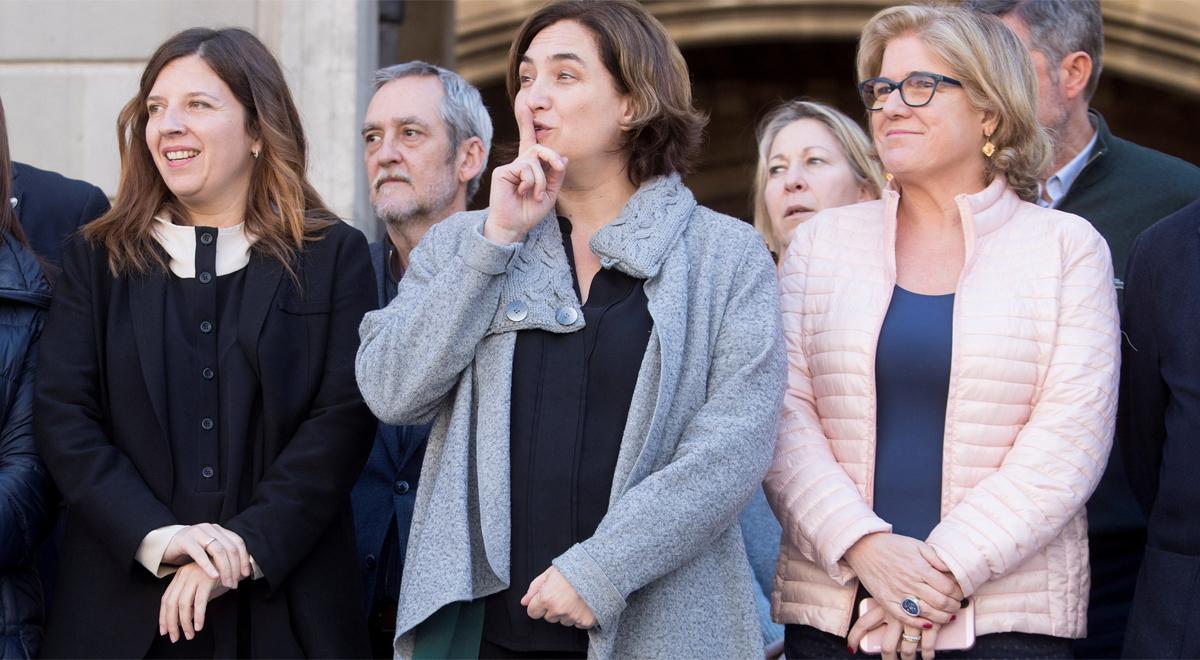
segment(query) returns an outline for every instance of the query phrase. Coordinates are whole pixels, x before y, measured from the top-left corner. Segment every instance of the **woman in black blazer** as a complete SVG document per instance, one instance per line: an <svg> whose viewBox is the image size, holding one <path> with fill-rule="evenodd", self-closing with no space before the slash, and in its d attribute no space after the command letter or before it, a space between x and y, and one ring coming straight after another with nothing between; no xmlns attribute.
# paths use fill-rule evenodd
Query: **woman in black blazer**
<svg viewBox="0 0 1200 660"><path fill-rule="evenodd" d="M370 449L375 422L361 399L352 374L359 320L375 304L366 240L331 214L305 178L306 147L299 118L279 66L261 42L244 30L190 29L171 38L150 58L137 94L118 117L122 170L116 205L66 248L64 272L45 328L35 410L39 448L68 505L58 591L48 624L45 652L48 656L174 657L365 656L369 654L360 606L349 493Z"/></svg>

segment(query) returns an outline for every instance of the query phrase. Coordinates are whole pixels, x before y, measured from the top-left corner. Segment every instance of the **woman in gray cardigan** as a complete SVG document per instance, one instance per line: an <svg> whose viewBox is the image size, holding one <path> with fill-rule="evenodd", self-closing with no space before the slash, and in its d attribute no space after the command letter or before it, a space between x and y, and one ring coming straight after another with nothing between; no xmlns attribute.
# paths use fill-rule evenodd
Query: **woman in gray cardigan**
<svg viewBox="0 0 1200 660"><path fill-rule="evenodd" d="M562 2L541 9L524 23L509 55L509 91L521 134L520 157L493 173L489 210L456 215L433 227L416 249L393 304L364 318L356 371L365 398L380 419L397 425L433 420L409 542L398 609L396 650L399 655L654 657L762 657L751 575L736 517L760 483L771 458L785 376L776 284L771 257L752 227L699 206L679 180L696 148L704 120L693 108L686 64L660 24L632 1Z"/></svg>

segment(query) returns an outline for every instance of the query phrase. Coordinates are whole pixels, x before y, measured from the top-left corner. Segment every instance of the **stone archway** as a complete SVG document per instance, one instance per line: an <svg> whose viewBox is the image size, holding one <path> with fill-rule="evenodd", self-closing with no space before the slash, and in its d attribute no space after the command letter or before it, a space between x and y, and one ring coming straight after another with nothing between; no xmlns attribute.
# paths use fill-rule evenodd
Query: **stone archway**
<svg viewBox="0 0 1200 660"><path fill-rule="evenodd" d="M862 25L878 10L893 3L877 0L646 0L645 4L663 22L689 61L698 105L711 114L702 161L689 182L704 204L731 215L749 218L748 194L754 163L754 123L773 101L803 95L834 104L852 117L863 116L853 92L855 42ZM1189 119L1200 96L1200 23L1191 0L1103 0L1106 35L1105 72L1094 102L1116 134L1196 163L1200 161L1200 134ZM475 0L457 3L455 55L460 73L482 89L497 125L497 142L512 141L516 137L502 81L508 48L519 23L543 0L512 0L501 4ZM486 191L482 191L475 204L486 205Z"/></svg>

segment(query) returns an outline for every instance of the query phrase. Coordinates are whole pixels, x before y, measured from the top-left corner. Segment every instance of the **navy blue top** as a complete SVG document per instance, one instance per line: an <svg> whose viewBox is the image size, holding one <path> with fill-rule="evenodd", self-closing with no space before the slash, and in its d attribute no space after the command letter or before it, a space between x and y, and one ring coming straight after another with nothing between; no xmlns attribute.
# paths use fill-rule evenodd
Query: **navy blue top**
<svg viewBox="0 0 1200 660"><path fill-rule="evenodd" d="M913 293L896 286L879 337L876 361L877 427L874 512L893 526L893 533L924 540L940 520L941 478L944 428L950 374L954 294L926 295Z"/></svg>

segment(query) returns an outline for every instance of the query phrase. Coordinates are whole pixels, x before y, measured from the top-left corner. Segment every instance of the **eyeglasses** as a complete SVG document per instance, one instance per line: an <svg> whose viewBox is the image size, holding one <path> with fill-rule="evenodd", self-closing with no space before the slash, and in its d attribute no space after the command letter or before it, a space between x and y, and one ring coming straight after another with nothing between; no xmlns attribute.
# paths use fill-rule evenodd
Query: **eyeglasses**
<svg viewBox="0 0 1200 660"><path fill-rule="evenodd" d="M863 103L869 111L881 110L888 96L894 91L898 89L903 102L910 107L921 107L930 103L939 85L944 83L962 87L962 82L944 75L927 72L914 72L899 82L883 77L876 77L861 82L858 86Z"/></svg>

